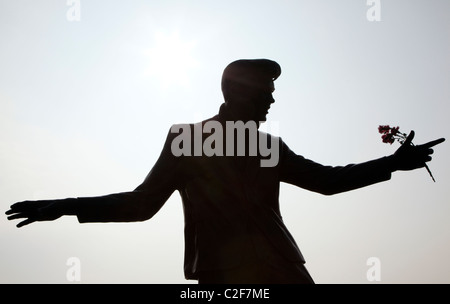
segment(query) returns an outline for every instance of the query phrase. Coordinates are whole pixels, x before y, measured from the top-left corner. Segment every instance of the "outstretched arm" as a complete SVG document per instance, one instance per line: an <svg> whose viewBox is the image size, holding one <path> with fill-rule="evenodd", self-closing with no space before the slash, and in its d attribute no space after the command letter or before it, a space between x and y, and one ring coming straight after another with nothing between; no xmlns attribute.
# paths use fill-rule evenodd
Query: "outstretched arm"
<svg viewBox="0 0 450 304"><path fill-rule="evenodd" d="M77 216L80 223L89 222L119 222L142 221L151 218L163 205L178 186L180 176L177 172L180 159L173 156L170 150L171 134L169 134L160 157L142 184L133 191L120 193L97 197L73 198L54 200L26 201L13 204L6 213L9 220L20 219L24 219L16 225L21 227L37 221L50 221L55 220L64 215L73 215Z"/></svg>
<svg viewBox="0 0 450 304"><path fill-rule="evenodd" d="M294 153L284 144L282 145L281 174L281 181L296 185L309 190L327 195L330 195L352 190L391 179L391 173L398 170L412 170L424 167L426 162L430 161L433 151L431 147L443 142L443 138L427 143L423 145L415 146L410 145L415 133L412 131L407 140L393 155L359 164L350 164L346 166L325 166L312 161Z"/></svg>

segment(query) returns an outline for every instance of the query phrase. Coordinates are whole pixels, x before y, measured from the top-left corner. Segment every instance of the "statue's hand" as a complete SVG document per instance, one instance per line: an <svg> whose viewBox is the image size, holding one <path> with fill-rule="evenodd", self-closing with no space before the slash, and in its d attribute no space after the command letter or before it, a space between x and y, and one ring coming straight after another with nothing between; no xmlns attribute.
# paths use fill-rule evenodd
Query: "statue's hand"
<svg viewBox="0 0 450 304"><path fill-rule="evenodd" d="M432 147L441 143L446 139L442 138L429 142L425 144L414 146L411 143L414 136L414 131L411 131L404 143L404 144L400 146L393 156L394 164L394 170L412 170L424 167L426 162L430 162L432 158L431 155L435 151L433 151Z"/></svg>
<svg viewBox="0 0 450 304"><path fill-rule="evenodd" d="M18 228L29 224L38 221L50 221L55 220L62 216L63 214L61 209L55 200L42 200L38 201L25 201L16 203L11 206L10 210L6 211L6 215L9 215L7 220L21 219L25 219L25 220L17 224Z"/></svg>

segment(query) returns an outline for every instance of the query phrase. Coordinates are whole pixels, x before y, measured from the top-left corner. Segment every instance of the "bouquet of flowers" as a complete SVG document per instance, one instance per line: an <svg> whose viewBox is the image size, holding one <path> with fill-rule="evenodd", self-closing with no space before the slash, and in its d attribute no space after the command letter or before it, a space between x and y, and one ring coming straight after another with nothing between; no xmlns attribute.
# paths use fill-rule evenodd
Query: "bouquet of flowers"
<svg viewBox="0 0 450 304"><path fill-rule="evenodd" d="M407 138L407 134L403 133L399 131L399 127L391 127L388 125L380 125L378 128L379 133L382 134L382 142L392 144L397 140L400 144L404 144ZM428 166L425 163L425 168L426 168L433 181L435 182L435 180ZM409 143L414 146L413 142Z"/></svg>

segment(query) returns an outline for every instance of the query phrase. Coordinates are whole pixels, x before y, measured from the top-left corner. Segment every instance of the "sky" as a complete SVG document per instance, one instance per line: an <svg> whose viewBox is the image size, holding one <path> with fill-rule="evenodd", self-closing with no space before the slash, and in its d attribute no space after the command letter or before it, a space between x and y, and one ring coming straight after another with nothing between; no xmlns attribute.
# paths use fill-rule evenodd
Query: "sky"
<svg viewBox="0 0 450 304"><path fill-rule="evenodd" d="M414 144L421 144L450 134L449 110L450 92L450 2L446 0L346 1L321 0L287 1L125 1L0 0L0 209L4 212L17 201L97 196L133 190L141 183L156 161L171 124L200 121L216 114L223 100L219 81L225 66L238 58L266 58L278 61L283 71L275 83L274 103L266 123L277 122L279 136L298 154L325 165L343 165L362 162L393 154L400 144L383 144L376 128L381 124L398 125L403 132L415 131ZM450 170L450 146L447 141L436 147L430 167L437 182L432 181L425 169L393 173L391 181L328 197L286 184L281 184L280 203L284 222L296 240L306 260L306 266L316 282L344 284L450 283ZM184 244L184 220L180 196L176 191L152 220L139 223L79 224L76 217L66 216L54 222L40 222L17 229L16 222L0 216L0 283L197 283L185 280L183 272ZM79 277L73 280L71 258L76 258ZM372 275L376 265L376 280Z"/></svg>

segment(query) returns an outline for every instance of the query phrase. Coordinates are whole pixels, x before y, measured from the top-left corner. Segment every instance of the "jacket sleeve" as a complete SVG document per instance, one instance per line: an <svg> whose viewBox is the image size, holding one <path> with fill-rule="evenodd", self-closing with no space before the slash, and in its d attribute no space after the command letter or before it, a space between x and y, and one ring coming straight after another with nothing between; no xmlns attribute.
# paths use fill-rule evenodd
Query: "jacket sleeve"
<svg viewBox="0 0 450 304"><path fill-rule="evenodd" d="M76 209L75 213L80 223L91 222L120 222L143 221L149 219L158 212L177 187L179 180L179 175L177 172L180 162L180 158L175 157L171 152L171 143L174 135L169 132L163 149L156 163L143 182L133 191L113 194L97 197L76 198Z"/></svg>
<svg viewBox="0 0 450 304"><path fill-rule="evenodd" d="M391 179L391 158L385 157L358 164L351 164L344 166L325 166L303 157L294 153L283 141L280 148L281 159L280 160L280 180L308 190L326 195L330 195L352 190Z"/></svg>

